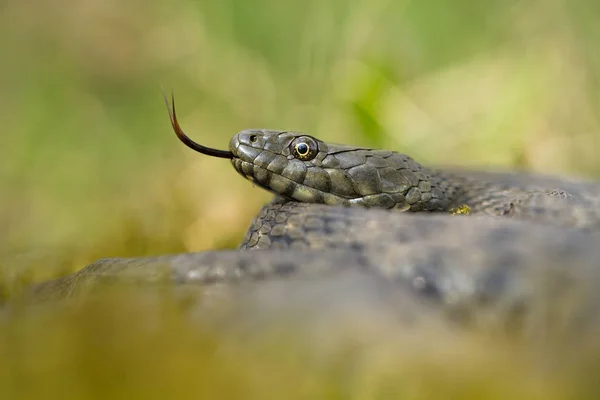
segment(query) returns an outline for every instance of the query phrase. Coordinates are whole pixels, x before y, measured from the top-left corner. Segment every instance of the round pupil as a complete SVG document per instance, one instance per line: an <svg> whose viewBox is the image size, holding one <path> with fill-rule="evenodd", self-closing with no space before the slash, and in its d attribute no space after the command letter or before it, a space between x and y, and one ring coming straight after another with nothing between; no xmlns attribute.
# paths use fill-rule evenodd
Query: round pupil
<svg viewBox="0 0 600 400"><path fill-rule="evenodd" d="M308 145L304 143L301 143L297 145L297 150L299 154L304 155L308 153L309 149Z"/></svg>

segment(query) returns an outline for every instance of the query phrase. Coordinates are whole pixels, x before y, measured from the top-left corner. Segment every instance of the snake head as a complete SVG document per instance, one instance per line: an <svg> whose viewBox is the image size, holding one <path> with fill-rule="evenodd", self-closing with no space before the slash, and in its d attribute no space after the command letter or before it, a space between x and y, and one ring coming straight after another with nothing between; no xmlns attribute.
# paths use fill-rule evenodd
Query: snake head
<svg viewBox="0 0 600 400"><path fill-rule="evenodd" d="M328 144L312 136L297 132L260 129L245 130L234 135L230 141L228 151L209 148L192 141L181 129L177 121L173 99L171 108L165 96L173 129L180 140L194 150L210 156L230 159L236 171L244 177L261 187L292 201L338 205L356 205L368 207L393 208L404 210L441 210L448 206L443 186L422 167L409 157L392 151Z"/></svg>
<svg viewBox="0 0 600 400"><path fill-rule="evenodd" d="M229 147L234 156L231 161L235 169L243 176L260 186L289 200L309 203L386 208L417 211L422 210L445 210L448 206L444 183L408 156L390 151L326 143L312 136L298 132L257 129L241 131L232 138Z"/></svg>
<svg viewBox="0 0 600 400"><path fill-rule="evenodd" d="M260 129L243 130L232 137L229 147L233 154L232 163L238 173L262 187L291 200L314 203L326 203L326 197L331 197L332 189L332 183L327 173L319 168L328 153L328 148L327 144L311 136L297 132Z"/></svg>

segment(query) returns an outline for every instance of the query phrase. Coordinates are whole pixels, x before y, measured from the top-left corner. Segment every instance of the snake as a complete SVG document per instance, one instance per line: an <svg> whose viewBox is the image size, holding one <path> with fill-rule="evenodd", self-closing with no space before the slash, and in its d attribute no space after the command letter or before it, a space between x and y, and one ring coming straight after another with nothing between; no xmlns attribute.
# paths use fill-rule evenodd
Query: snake
<svg viewBox="0 0 600 400"><path fill-rule="evenodd" d="M174 98L165 98L171 124L176 135L188 148L205 155L229 160L237 173L256 186L274 194L273 199L258 212L237 249L143 257L101 259L72 274L36 285L28 292L35 301L74 298L104 287L106 282L133 281L143 285L166 281L174 288L231 288L254 287L260 290L271 282L292 283L307 292L321 281L341 282L349 276L358 276L360 281L376 282L374 292L398 293L446 315L493 316L499 320L523 321L523 316L534 318L541 309L551 309L568 299L573 306L570 316L578 321L591 321L596 314L596 293L600 293L600 250L597 233L600 229L600 183L588 180L520 172L430 168L397 151L332 144L301 132L260 129L243 130L231 138L228 150L213 149L195 142L184 133L177 119Z"/></svg>

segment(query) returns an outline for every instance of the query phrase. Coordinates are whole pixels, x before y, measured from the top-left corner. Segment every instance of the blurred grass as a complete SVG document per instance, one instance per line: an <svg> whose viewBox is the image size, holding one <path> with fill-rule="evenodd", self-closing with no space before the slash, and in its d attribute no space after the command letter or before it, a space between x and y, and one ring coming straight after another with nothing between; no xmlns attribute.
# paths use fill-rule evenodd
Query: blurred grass
<svg viewBox="0 0 600 400"><path fill-rule="evenodd" d="M0 44L4 50L0 70L0 118L2 122L0 173L0 285L8 296L25 283L71 272L100 257L159 254L236 246L257 209L271 196L239 178L226 161L203 157L188 150L172 135L159 87L175 90L181 124L194 140L223 149L234 132L254 126L304 131L328 141L392 148L408 153L424 163L520 168L543 172L599 177L600 103L600 4L593 0L479 1L471 0L442 1L290 0L280 2L235 0L209 1L176 0L172 2L97 0L77 1L5 0L0 17ZM72 317L9 320L2 323L3 334L19 337L14 346L35 351L8 355L27 382L28 361L55 357L54 352L35 355L56 340L69 347L69 337L83 340L79 351L92 345L86 331L109 322L120 336L127 310L119 310L102 320L93 308ZM201 337L180 341L193 347L170 347L158 356L165 360L172 351L179 352L174 365L187 370L204 351ZM36 366L37 379L58 368L68 377L89 361L80 352L65 364ZM163 343L176 335L169 323L148 341ZM121 362L121 352L97 355L106 363ZM36 333L39 326L52 326L50 339ZM139 348L133 348L132 368L139 368ZM94 397L83 386L77 398ZM154 377L168 372L158 368L147 373ZM108 331L104 340L121 340ZM387 397L368 392L364 398ZM139 392L140 398L150 398L149 392ZM334 391L328 397L344 398Z"/></svg>

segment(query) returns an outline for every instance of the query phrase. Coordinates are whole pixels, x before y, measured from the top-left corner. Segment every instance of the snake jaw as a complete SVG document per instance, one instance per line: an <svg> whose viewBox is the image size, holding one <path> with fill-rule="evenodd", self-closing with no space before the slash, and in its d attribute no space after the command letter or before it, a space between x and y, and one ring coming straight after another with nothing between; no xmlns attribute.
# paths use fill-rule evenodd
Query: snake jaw
<svg viewBox="0 0 600 400"><path fill-rule="evenodd" d="M170 105L167 97L163 89L163 96L168 110L171 123L173 129L178 138L188 147L196 151L209 156L221 158L232 159L234 158L234 154L230 151L220 150L207 147L195 142L186 135L181 128L178 122L175 109L175 102L173 93L171 96L171 105Z"/></svg>

